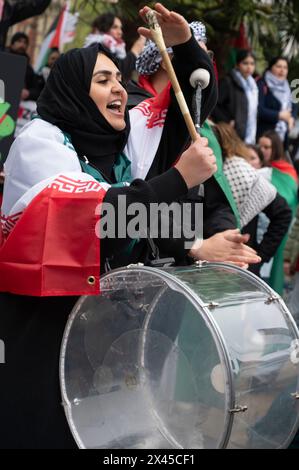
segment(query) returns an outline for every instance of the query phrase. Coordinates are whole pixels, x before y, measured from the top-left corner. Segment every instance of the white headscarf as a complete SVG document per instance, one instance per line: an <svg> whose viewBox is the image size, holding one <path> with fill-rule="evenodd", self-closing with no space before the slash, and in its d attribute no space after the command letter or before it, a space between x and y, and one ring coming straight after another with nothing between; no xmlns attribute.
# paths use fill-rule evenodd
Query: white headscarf
<svg viewBox="0 0 299 470"><path fill-rule="evenodd" d="M292 110L292 96L290 87L287 79L280 79L275 76L271 71L267 71L265 75L265 80L269 88L278 101L281 103L281 111ZM288 125L285 121L279 120L276 126L275 132L276 131L280 137L283 142L284 140L288 129Z"/></svg>

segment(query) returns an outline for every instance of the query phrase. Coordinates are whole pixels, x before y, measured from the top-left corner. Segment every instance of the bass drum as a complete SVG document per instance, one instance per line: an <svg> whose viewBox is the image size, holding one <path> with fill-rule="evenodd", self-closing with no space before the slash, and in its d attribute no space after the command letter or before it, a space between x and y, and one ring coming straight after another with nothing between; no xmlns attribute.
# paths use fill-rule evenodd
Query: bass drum
<svg viewBox="0 0 299 470"><path fill-rule="evenodd" d="M72 312L67 325L62 346L60 370L63 401L70 428L80 448L162 449L233 448L286 448L292 440L298 428L298 405L299 339L297 327L281 298L263 282L251 273L230 265L204 263L192 267L161 269L139 266L124 268L109 272L101 278L101 296L81 297Z"/></svg>

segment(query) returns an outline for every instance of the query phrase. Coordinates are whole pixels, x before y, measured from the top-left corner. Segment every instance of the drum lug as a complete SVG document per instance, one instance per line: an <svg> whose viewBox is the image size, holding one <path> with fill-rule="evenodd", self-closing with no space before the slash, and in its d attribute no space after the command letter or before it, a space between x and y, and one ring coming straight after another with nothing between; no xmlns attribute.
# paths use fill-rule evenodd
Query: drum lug
<svg viewBox="0 0 299 470"><path fill-rule="evenodd" d="M280 300L280 296L276 295L273 295L269 297L265 302L266 305L270 305L270 304Z"/></svg>
<svg viewBox="0 0 299 470"><path fill-rule="evenodd" d="M137 263L135 264L130 264L126 266L126 270L127 269L142 267L145 265L142 263Z"/></svg>
<svg viewBox="0 0 299 470"><path fill-rule="evenodd" d="M209 262L207 261L202 261L198 260L194 262L194 266L198 268L200 268L204 266L209 264Z"/></svg>
<svg viewBox="0 0 299 470"><path fill-rule="evenodd" d="M299 400L299 392L295 392L297 393L292 393L291 396L297 400Z"/></svg>
<svg viewBox="0 0 299 470"><path fill-rule="evenodd" d="M208 308L213 310L214 309L218 307L219 307L219 303L213 302L211 300L211 302L204 304L203 307Z"/></svg>
<svg viewBox="0 0 299 470"><path fill-rule="evenodd" d="M248 406L245 405L245 406L238 405L234 408L229 410L231 414L232 413L243 413L247 411L248 410Z"/></svg>

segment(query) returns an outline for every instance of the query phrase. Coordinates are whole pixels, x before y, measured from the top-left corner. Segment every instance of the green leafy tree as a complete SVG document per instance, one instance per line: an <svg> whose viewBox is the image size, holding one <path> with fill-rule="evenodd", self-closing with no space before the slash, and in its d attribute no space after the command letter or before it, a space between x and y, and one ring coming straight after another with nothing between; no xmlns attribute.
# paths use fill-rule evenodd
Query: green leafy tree
<svg viewBox="0 0 299 470"><path fill-rule="evenodd" d="M231 48L232 40L238 36L241 23L245 24L252 47L257 54L259 70L262 70L269 59L275 55L285 52L291 60L291 67L292 75L298 77L299 69L299 0L197 0L164 0L163 5L182 14L189 20L200 19L206 24L209 38L209 47L214 50L219 68L223 71L227 62ZM116 3L102 0L73 0L73 8L81 11L81 17L76 40L76 46L89 31L92 20L99 14L105 11L112 11L121 17L124 22L125 37L129 46L136 37L136 28L143 23L138 16L139 9L146 4L151 5L155 3L136 0L120 0Z"/></svg>

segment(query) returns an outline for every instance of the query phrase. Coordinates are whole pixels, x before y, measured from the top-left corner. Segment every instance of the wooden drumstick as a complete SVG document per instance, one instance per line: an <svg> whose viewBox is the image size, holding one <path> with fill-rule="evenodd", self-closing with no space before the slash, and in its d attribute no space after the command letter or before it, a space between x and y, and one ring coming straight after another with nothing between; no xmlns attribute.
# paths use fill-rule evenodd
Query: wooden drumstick
<svg viewBox="0 0 299 470"><path fill-rule="evenodd" d="M156 12L153 10L149 10L146 14L146 16L150 30L151 30L152 37L155 42L164 61L167 73L172 86L181 111L183 116L190 135L193 142L199 137L194 124L187 104L176 76L175 72L168 54L160 26L157 19Z"/></svg>

